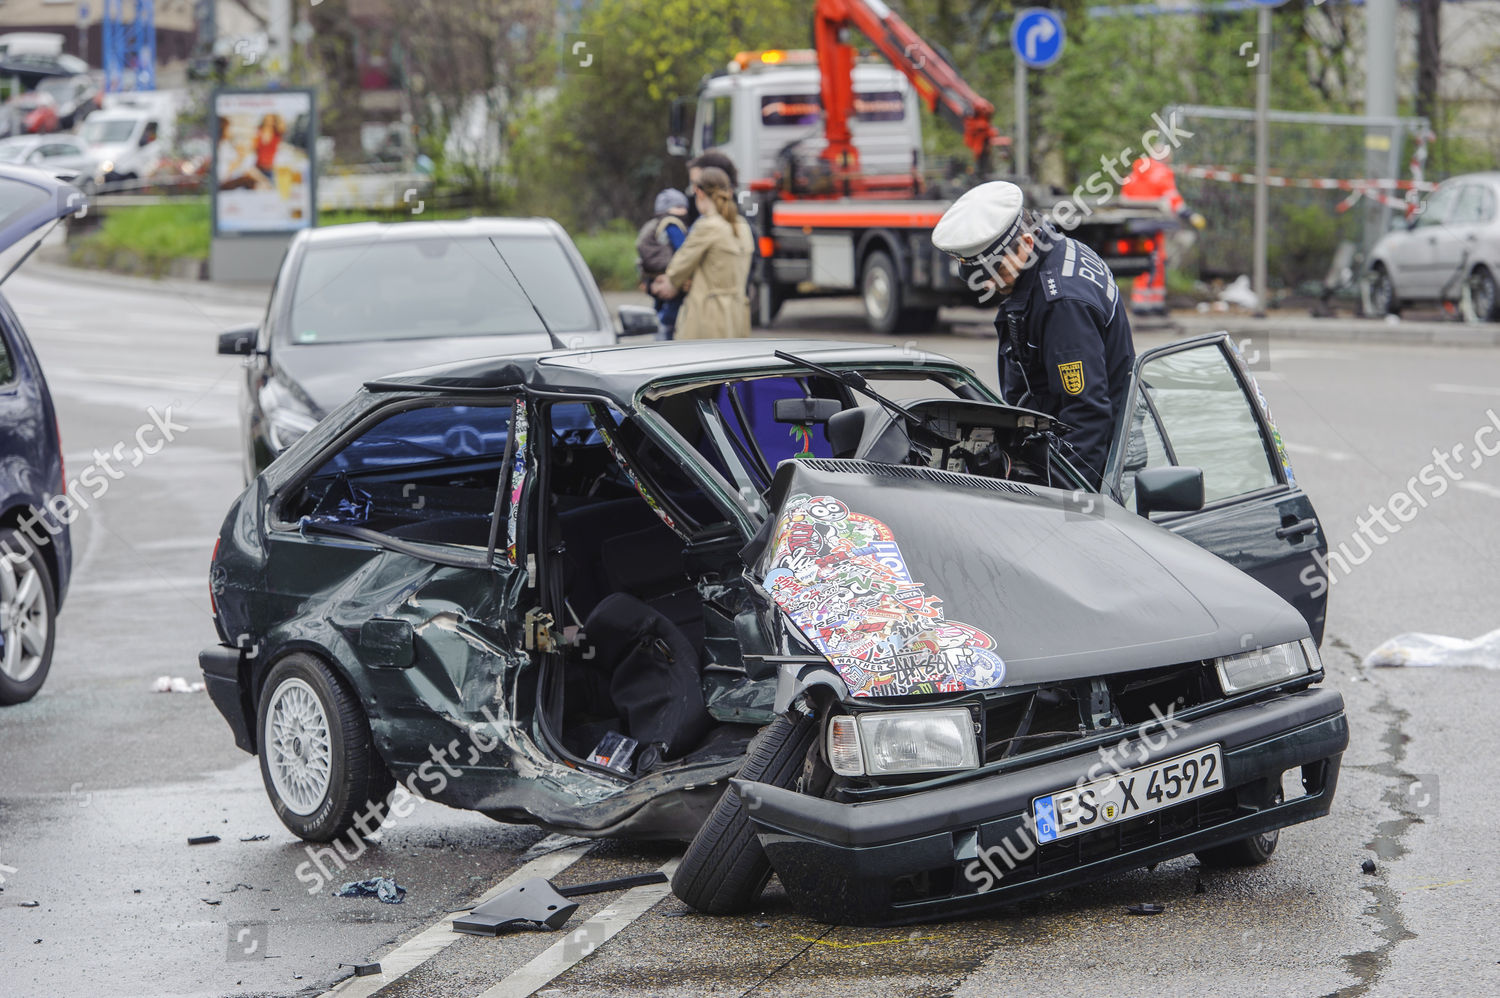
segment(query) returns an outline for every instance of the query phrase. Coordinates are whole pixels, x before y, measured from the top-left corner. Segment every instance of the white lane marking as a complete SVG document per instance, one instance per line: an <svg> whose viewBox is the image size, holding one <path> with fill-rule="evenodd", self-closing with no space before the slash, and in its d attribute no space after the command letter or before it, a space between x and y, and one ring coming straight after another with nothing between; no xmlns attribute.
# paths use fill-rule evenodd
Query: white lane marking
<svg viewBox="0 0 1500 998"><path fill-rule="evenodd" d="M1355 456L1346 452L1326 449L1300 443L1286 442L1285 447L1289 452L1303 455L1320 457L1329 460L1339 462L1355 460Z"/></svg>
<svg viewBox="0 0 1500 998"><path fill-rule="evenodd" d="M1438 383L1429 386L1430 390L1438 393L1490 396L1500 396L1500 386L1487 386Z"/></svg>
<svg viewBox="0 0 1500 998"><path fill-rule="evenodd" d="M416 935L380 959L382 974L368 977L350 977L326 992L319 998L366 998L391 982L403 976L449 946L461 936L450 928L452 920L467 912L447 913L436 923ZM550 878L559 874L581 858L594 843L587 841L539 857L521 866L485 893L476 904L484 902L515 885L534 877Z"/></svg>
<svg viewBox="0 0 1500 998"><path fill-rule="evenodd" d="M142 578L136 577L113 580L88 582L69 586L69 597L84 595L123 595L139 593L142 589ZM197 591L206 587L207 574L188 576L159 576L155 581L177 590Z"/></svg>
<svg viewBox="0 0 1500 998"><path fill-rule="evenodd" d="M575 965L641 916L670 893L670 883L662 883L633 888L611 904L580 925L535 958L481 994L477 998L527 998ZM659 869L670 879L680 861L673 859Z"/></svg>
<svg viewBox="0 0 1500 998"><path fill-rule="evenodd" d="M1466 481L1456 483L1459 488L1468 490L1494 498L1500 499L1500 488L1486 483Z"/></svg>

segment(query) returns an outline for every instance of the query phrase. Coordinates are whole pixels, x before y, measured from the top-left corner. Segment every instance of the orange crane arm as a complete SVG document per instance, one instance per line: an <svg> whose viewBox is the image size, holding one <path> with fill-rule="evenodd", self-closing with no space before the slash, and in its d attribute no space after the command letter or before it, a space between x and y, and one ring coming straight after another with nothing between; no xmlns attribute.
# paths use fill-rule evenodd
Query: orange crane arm
<svg viewBox="0 0 1500 998"><path fill-rule="evenodd" d="M971 88L955 69L881 0L816 0L814 33L820 67L827 145L821 156L846 171L858 171L859 153L853 144L849 121L855 110L852 74L857 53L849 41L850 27L858 30L878 48L884 57L911 81L926 106L963 130L964 141L983 170L989 147L998 133L991 122L994 106Z"/></svg>

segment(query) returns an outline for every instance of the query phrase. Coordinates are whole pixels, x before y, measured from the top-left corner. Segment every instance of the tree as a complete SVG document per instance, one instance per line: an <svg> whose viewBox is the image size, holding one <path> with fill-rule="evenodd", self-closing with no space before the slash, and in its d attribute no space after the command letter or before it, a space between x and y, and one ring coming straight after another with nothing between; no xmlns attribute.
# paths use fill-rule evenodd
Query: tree
<svg viewBox="0 0 1500 998"><path fill-rule="evenodd" d="M502 198L495 186L501 175L511 123L525 105L529 95L550 83L551 60L548 56L556 7L547 0L417 0L393 7L397 37L404 39L406 74L419 129L426 139L427 152L484 203L495 203Z"/></svg>
<svg viewBox="0 0 1500 998"><path fill-rule="evenodd" d="M358 161L362 156L361 128L363 121L355 25L348 8L348 0L323 0L310 8L308 16L314 32L308 44L309 56L321 71L322 93L320 129L333 138L336 159Z"/></svg>

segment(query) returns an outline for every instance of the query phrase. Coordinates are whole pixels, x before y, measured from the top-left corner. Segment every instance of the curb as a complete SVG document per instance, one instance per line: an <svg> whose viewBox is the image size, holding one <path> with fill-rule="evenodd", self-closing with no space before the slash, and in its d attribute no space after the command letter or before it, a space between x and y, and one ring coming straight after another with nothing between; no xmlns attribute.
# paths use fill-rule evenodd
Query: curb
<svg viewBox="0 0 1500 998"><path fill-rule="evenodd" d="M177 278L155 278L126 275L90 268L76 267L64 262L65 251L46 245L39 248L23 268L29 274L71 284L81 283L122 289L144 294L165 293L180 297L211 298L222 303L264 307L270 292L270 284L239 284Z"/></svg>

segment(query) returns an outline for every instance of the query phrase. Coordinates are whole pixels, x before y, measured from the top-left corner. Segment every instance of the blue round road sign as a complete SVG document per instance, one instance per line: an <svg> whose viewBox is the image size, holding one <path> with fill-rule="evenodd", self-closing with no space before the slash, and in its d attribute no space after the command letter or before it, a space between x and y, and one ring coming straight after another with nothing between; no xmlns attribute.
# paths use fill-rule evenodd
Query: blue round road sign
<svg viewBox="0 0 1500 998"><path fill-rule="evenodd" d="M1028 8L1018 12L1011 34L1012 49L1026 66L1033 69L1044 68L1056 62L1062 53L1064 45L1064 30L1060 14L1052 10L1043 8Z"/></svg>

